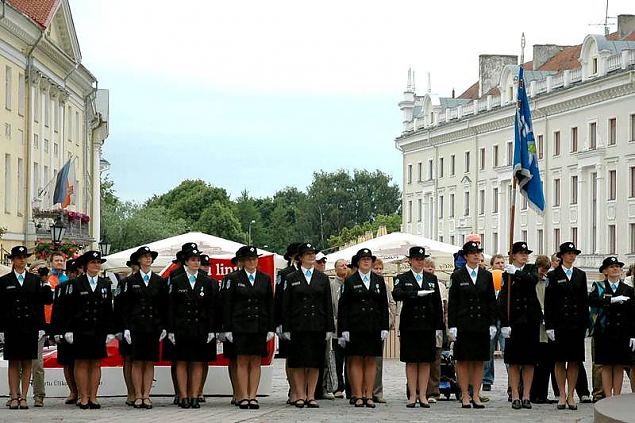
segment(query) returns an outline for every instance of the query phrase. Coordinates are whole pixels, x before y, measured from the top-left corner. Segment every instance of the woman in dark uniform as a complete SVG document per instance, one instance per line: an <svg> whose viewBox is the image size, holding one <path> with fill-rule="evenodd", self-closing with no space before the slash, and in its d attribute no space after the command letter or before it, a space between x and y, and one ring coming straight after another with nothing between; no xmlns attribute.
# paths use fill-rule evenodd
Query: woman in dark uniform
<svg viewBox="0 0 635 423"><path fill-rule="evenodd" d="M132 362L132 378L135 394L134 408L152 408L152 403L150 399L150 392L154 375L154 362L159 360L159 344L166 336L167 285L160 276L151 271L151 266L158 253L146 246L138 248L131 260L139 266L139 271L127 278L124 292L121 294L123 333L124 342L130 345L130 354Z"/></svg>
<svg viewBox="0 0 635 423"><path fill-rule="evenodd" d="M395 301L402 301L401 317L399 325L400 343L400 360L406 364L406 373L409 395L408 408L415 408L417 401L417 392L423 393L418 398L421 407L430 408L426 395L431 365L436 359L436 343L437 333L441 334L444 327L443 320L443 308L437 278L433 273L423 272L426 256L424 247L412 247L409 251L409 259L411 270L397 276L394 283L393 297Z"/></svg>
<svg viewBox="0 0 635 423"><path fill-rule="evenodd" d="M594 288L589 297L589 305L599 310L594 328L595 364L602 365L602 383L604 395L608 397L621 394L624 369L632 366L632 353L635 349L635 293L633 287L628 286L621 280L623 263L619 261L617 257L612 256L604 259L599 271L605 275L606 281L594 284Z"/></svg>
<svg viewBox="0 0 635 423"><path fill-rule="evenodd" d="M200 408L197 393L201 383L203 366L216 358L216 344L213 342L218 325L218 282L211 279L200 270L200 252L196 249L183 251L184 271L170 276L169 313L168 323L169 327L168 339L174 344L173 358L176 363L176 370L179 392L179 407L184 408Z"/></svg>
<svg viewBox="0 0 635 423"><path fill-rule="evenodd" d="M584 340L589 324L589 308L586 273L573 266L577 255L581 253L571 241L561 244L557 255L561 260L561 265L557 267L547 275L549 283L545 292L545 325L548 338L554 343L555 374L560 394L557 409L562 410L566 408L577 411L577 405L574 398L574 390L576 386L580 364L585 360L585 349Z"/></svg>
<svg viewBox="0 0 635 423"><path fill-rule="evenodd" d="M234 380L238 404L241 409L258 409L259 405L256 398L260 377L261 358L267 356L267 344L274 336L273 305L273 290L271 280L269 276L257 270L258 260L257 248L253 246L243 246L236 253L236 257L243 262L243 269L234 273L226 281L223 297L223 324L225 340L233 344L233 353L236 358L236 379Z"/></svg>
<svg viewBox="0 0 635 423"><path fill-rule="evenodd" d="M466 261L466 265L457 269L451 276L451 283L449 291L448 312L448 337L451 342L455 342L454 347L458 380L462 394L462 408L484 408L479 396L484 368L484 362L489 360L490 341L495 335L497 331L496 324L497 316L495 292L491 273L479 267L483 251L475 241L469 241L462 248ZM471 400L468 390L470 384L473 389L473 395Z"/></svg>
<svg viewBox="0 0 635 423"><path fill-rule="evenodd" d="M0 336L4 342L3 358L9 361L8 378L10 399L9 408L14 409L29 409L26 401L31 377L32 360L37 359L38 353L38 342L44 335L45 320L44 313L44 305L52 303L52 291L49 283L43 283L40 277L26 271L27 258L31 255L24 246L15 246L8 256L12 263L12 271L0 278L0 312L2 316L0 323ZM18 398L18 392L22 392L22 397Z"/></svg>
<svg viewBox="0 0 635 423"><path fill-rule="evenodd" d="M529 254L533 253L528 248L526 242L521 241L513 244L511 253L512 263L505 265L505 271L502 276L502 289L498 298L501 327L501 333L505 340L504 360L509 370L513 409L532 408L530 400L530 388L533 382L534 368L539 358L540 328L543 317L541 308L536 291L536 286L538 282L538 274L536 266L527 263ZM522 370L522 381L524 386L522 403L519 394L519 388Z"/></svg>
<svg viewBox="0 0 635 423"><path fill-rule="evenodd" d="M64 325L64 339L73 346L75 378L79 394L79 407L83 409L97 409L101 407L97 400L97 393L101 377L101 360L107 356L106 345L114 337L112 296L110 280L100 277L101 266L106 260L101 258L101 254L96 251L89 251L80 257L79 261L84 270L85 274L75 279L68 288L67 294L69 311L65 313L66 321Z"/></svg>
<svg viewBox="0 0 635 423"><path fill-rule="evenodd" d="M305 405L310 408L319 408L315 395L319 372L319 368L323 367L326 348L326 342L330 342L334 330L334 324L329 277L314 268L316 249L309 243L303 243L298 248L298 257L300 264L300 268L287 276L284 288L283 313L283 332L286 338L291 340L288 359L288 364L294 371L295 406L300 408Z"/></svg>
<svg viewBox="0 0 635 423"><path fill-rule="evenodd" d="M72 346L65 341L63 335L62 324L65 320L65 312L68 312L67 299L66 295L69 287L76 276L77 263L75 259L71 259L66 262L65 271L69 278L67 281L61 282L55 287L51 320L51 331L54 335L54 339L56 343L57 361L63 368L65 380L70 392L64 403L68 405L75 405L78 400L78 394L77 387L74 376L74 359L72 353Z"/></svg>
<svg viewBox="0 0 635 423"><path fill-rule="evenodd" d="M124 330L122 318L121 300L125 287L127 279L139 271L139 266L134 260L134 252L126 263L126 266L130 269L130 273L126 277L118 278L118 283L113 295L114 323L116 335L118 342L118 347L123 363L122 370L127 393L125 404L129 406L134 406L135 396L135 392L132 380L132 369L131 350L130 346L123 338L123 330Z"/></svg>
<svg viewBox="0 0 635 423"><path fill-rule="evenodd" d="M356 263L357 270L344 283L338 306L338 330L340 337L339 343L344 346L346 356L348 357L347 366L352 396L351 400L355 407L363 407L376 408L372 396L376 373L376 357L383 354L383 341L388 337L389 323L389 315L386 286L382 277L372 273L372 267L375 257L369 249L363 248L356 253Z"/></svg>

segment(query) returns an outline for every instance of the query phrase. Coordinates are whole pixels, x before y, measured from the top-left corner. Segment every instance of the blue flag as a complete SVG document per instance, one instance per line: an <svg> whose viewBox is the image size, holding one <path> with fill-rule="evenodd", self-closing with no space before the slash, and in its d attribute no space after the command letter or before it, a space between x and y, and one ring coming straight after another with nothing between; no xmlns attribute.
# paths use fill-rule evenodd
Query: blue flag
<svg viewBox="0 0 635 423"><path fill-rule="evenodd" d="M529 205L538 213L542 215L544 213L545 203L542 183L538 166L538 161L537 150L534 136L532 126L530 109L524 83L524 69L520 65L517 98L517 106L515 118L515 141L513 167L513 174L516 179L522 195L526 197Z"/></svg>

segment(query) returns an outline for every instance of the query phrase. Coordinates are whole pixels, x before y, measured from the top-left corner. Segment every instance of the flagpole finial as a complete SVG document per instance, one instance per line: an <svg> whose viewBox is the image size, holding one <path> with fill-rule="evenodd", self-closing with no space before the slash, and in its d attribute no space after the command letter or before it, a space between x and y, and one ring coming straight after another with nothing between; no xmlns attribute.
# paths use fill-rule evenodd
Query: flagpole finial
<svg viewBox="0 0 635 423"><path fill-rule="evenodd" d="M526 43L525 39L525 35L523 31L521 37L521 50L520 65L523 66L524 62L524 51Z"/></svg>

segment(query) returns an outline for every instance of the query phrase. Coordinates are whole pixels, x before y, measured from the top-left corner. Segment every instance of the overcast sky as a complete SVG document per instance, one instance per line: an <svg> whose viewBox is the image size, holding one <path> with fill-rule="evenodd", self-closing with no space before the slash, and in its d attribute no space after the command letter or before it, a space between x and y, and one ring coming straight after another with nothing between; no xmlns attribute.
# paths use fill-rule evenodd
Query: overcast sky
<svg viewBox="0 0 635 423"><path fill-rule="evenodd" d="M99 87L110 89L110 135L104 147L104 156L112 165L110 173L120 197L141 202L153 194L165 192L187 178L200 178L227 189L234 198L245 188L255 197L270 195L288 185L303 189L310 184L313 171L362 168L381 169L401 184L401 156L393 144L401 129L401 114L396 104L401 100L409 66L416 71L417 91L425 92L427 71L431 74L432 92L449 97L453 87L458 95L478 79L478 54L520 54L520 32L527 34L526 60L530 60L532 44L580 44L587 33L603 33L603 23L606 3L597 0L581 2L536 0L529 2L491 1L363 1L353 0L293 1L111 0L106 3L89 0L70 0L84 63L99 80ZM635 13L633 0L610 0L609 16Z"/></svg>

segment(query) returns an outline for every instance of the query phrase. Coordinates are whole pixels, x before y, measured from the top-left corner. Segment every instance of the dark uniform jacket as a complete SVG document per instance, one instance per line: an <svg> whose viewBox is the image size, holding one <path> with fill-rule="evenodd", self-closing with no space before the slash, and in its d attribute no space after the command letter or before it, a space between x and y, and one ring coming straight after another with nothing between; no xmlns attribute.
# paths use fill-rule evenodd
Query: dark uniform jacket
<svg viewBox="0 0 635 423"><path fill-rule="evenodd" d="M574 267L570 282L567 277L561 265L556 268L547 274L549 283L545 291L545 326L547 330L553 329L558 330L584 330L588 328L590 320L589 313L589 307L586 274L578 268Z"/></svg>
<svg viewBox="0 0 635 423"><path fill-rule="evenodd" d="M283 308L283 332L335 332L330 281L327 275L315 269L312 272L310 283L307 283L306 278L301 269L291 273L287 276L284 289Z"/></svg>
<svg viewBox="0 0 635 423"><path fill-rule="evenodd" d="M288 275L298 270L298 268L293 264L279 271L277 277L275 289L274 308L274 321L276 326L279 326L283 324L283 310L284 288L284 284Z"/></svg>
<svg viewBox="0 0 635 423"><path fill-rule="evenodd" d="M137 272L127 278L121 298L122 318L123 329L127 329L133 332L156 334L167 328L167 311L168 289L165 280L152 271L147 287L142 277L141 272Z"/></svg>
<svg viewBox="0 0 635 423"><path fill-rule="evenodd" d="M394 287L392 294L395 301L402 301L402 306L400 316L399 331L405 331L440 330L444 329L443 318L443 310L437 278L434 274L423 272L422 287L420 288L412 271L408 271L400 274L395 278ZM418 290L434 290L434 293L422 297L417 296Z"/></svg>
<svg viewBox="0 0 635 423"><path fill-rule="evenodd" d="M223 327L225 332L260 334L274 331L273 306L273 290L270 277L264 273L256 271L253 287L244 269L229 274L224 282L223 299Z"/></svg>
<svg viewBox="0 0 635 423"><path fill-rule="evenodd" d="M68 293L68 287L72 285L71 280L58 284L55 288L53 298L53 305L52 309L50 327L49 326L50 335L63 335L64 333L63 327L64 323L68 318L66 313L70 312L69 311L67 291Z"/></svg>
<svg viewBox="0 0 635 423"><path fill-rule="evenodd" d="M15 275L14 270L0 278L0 328L2 332L30 333L45 329L45 325L44 306L52 303L53 294L50 286L42 283L40 277L28 272L24 272L25 278L22 287Z"/></svg>
<svg viewBox="0 0 635 423"><path fill-rule="evenodd" d="M389 330L389 313L385 282L382 277L370 272L370 280L369 289L366 288L359 273L360 272L356 272L346 279L343 285L338 306L338 337L343 332L379 332L382 330Z"/></svg>
<svg viewBox="0 0 635 423"><path fill-rule="evenodd" d="M65 318L65 322L63 328L63 332L72 332L76 336L79 334L88 336L103 337L105 342L106 335L114 333L115 329L113 322L113 300L110 280L101 277L97 277L96 290L92 291L87 275L82 275L68 284L65 301L68 311L63 313Z"/></svg>
<svg viewBox="0 0 635 423"><path fill-rule="evenodd" d="M456 327L458 331L473 332L487 332L490 326L496 326L497 316L496 299L491 272L478 268L476 283L473 283L466 266L452 273L448 301L448 328Z"/></svg>
<svg viewBox="0 0 635 423"><path fill-rule="evenodd" d="M531 264L526 264L522 270L518 270L512 275L505 272L502 276L502 287L498 298L499 310L499 316L502 327L520 327L528 325L540 325L543 319L542 309L536 293L536 286L538 279L537 268ZM508 278L511 276L511 298L508 317L508 299L509 289Z"/></svg>
<svg viewBox="0 0 635 423"><path fill-rule="evenodd" d="M187 272L183 271L170 276L168 316L168 332L174 333L177 337L182 336L195 338L206 337L208 333L217 332L220 327L218 296L219 286L217 281L208 277L204 272L199 271L193 289L190 284Z"/></svg>
<svg viewBox="0 0 635 423"><path fill-rule="evenodd" d="M597 283L589 296L589 306L601 308L601 311L595 323L594 333L603 335L612 338L635 338L635 292L633 288L620 281L615 292L612 291L609 281L607 280L603 283L604 287L603 293L600 297ZM631 298L623 303L615 303L611 304L611 298L616 297L621 295Z"/></svg>

